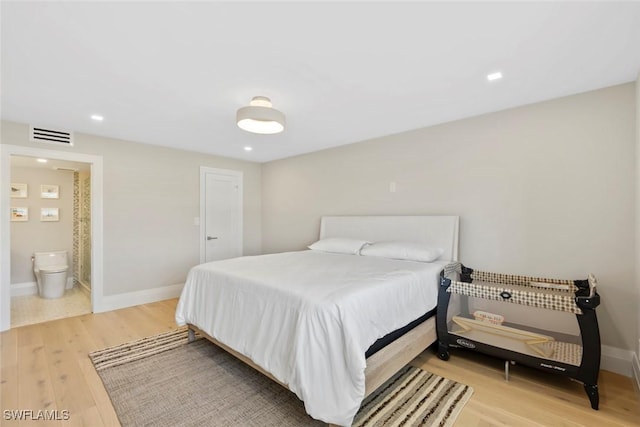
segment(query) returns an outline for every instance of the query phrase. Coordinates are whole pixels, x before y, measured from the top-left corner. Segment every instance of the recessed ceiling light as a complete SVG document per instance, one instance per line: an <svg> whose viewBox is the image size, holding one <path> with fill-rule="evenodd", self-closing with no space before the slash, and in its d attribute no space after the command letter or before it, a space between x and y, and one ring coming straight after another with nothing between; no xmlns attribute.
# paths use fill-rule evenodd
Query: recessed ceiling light
<svg viewBox="0 0 640 427"><path fill-rule="evenodd" d="M245 146L244 149L246 151L252 151L253 149L253 148L249 146Z"/></svg>
<svg viewBox="0 0 640 427"><path fill-rule="evenodd" d="M103 121L104 119L104 117L100 115L95 115L95 114L91 116L91 119L95 121Z"/></svg>
<svg viewBox="0 0 640 427"><path fill-rule="evenodd" d="M503 77L501 72L496 72L487 75L487 79L490 81L493 81L501 79Z"/></svg>
<svg viewBox="0 0 640 427"><path fill-rule="evenodd" d="M48 161L47 159L39 158L35 160L38 162L41 163L47 163Z"/></svg>

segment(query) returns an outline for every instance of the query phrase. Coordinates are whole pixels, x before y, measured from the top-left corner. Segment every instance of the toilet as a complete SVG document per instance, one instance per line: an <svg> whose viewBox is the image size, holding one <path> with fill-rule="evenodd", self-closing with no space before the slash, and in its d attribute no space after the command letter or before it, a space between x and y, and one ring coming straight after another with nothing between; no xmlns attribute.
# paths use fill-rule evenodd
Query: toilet
<svg viewBox="0 0 640 427"><path fill-rule="evenodd" d="M34 267L34 272L36 276L38 292L42 298L50 299L59 298L64 295L67 279L68 262L67 261L67 251L55 251L53 252L36 252L33 257Z"/></svg>

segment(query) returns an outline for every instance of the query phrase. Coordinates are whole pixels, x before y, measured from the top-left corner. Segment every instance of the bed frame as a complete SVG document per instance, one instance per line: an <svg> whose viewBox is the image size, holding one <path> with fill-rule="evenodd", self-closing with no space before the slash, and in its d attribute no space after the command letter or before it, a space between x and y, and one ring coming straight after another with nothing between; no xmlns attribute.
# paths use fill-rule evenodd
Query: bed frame
<svg viewBox="0 0 640 427"><path fill-rule="evenodd" d="M443 248L444 252L440 260L458 261L458 248L459 216L328 216L321 219L320 238L341 237L362 239L372 241L382 241L397 240L429 243L431 246ZM435 316L432 317L366 359L367 365L365 371L365 398L402 368L437 340L435 320ZM189 341L193 341L197 333L286 388L288 387L248 358L215 339L194 325L189 324Z"/></svg>

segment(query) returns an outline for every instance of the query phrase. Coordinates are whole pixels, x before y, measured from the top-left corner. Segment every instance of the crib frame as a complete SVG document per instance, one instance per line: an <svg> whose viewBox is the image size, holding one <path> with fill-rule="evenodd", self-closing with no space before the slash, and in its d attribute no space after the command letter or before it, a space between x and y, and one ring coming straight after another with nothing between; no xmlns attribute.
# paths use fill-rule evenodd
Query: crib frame
<svg viewBox="0 0 640 427"><path fill-rule="evenodd" d="M438 357L443 360L448 360L450 356L450 348L464 348L487 354L505 360L505 366L514 362L556 374L563 375L582 382L593 409L597 411L599 404L598 379L601 351L599 329L595 309L600 303L600 297L596 290L596 279L591 274L586 280L561 280L476 271L459 263L451 263L441 272L436 319L436 327L438 338ZM579 365L548 358L541 352L535 355L500 347L500 339L495 339L490 345L485 338L481 341L472 338L466 333L476 326L496 335L506 337L518 337L513 328L470 320L468 297L478 298L523 305L544 309L559 310L575 314L579 326L582 351ZM452 292L461 296L461 312L463 316L448 322L448 314ZM454 323L464 327L452 333L450 326ZM523 330L523 337L528 333Z"/></svg>

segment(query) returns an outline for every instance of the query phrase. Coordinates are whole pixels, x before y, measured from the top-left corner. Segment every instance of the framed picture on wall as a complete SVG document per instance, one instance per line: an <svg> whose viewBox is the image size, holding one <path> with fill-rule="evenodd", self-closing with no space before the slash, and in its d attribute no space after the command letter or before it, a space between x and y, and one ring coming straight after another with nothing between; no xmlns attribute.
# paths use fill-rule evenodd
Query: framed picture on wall
<svg viewBox="0 0 640 427"><path fill-rule="evenodd" d="M46 199L59 199L59 186L57 185L52 185L45 184L41 185L41 198Z"/></svg>
<svg viewBox="0 0 640 427"><path fill-rule="evenodd" d="M41 216L40 220L45 222L50 221L59 221L59 208L41 208Z"/></svg>
<svg viewBox="0 0 640 427"><path fill-rule="evenodd" d="M28 208L26 207L11 207L10 216L12 222L21 222L28 221Z"/></svg>
<svg viewBox="0 0 640 427"><path fill-rule="evenodd" d="M25 183L11 183L11 198L27 198L28 194L28 185Z"/></svg>

